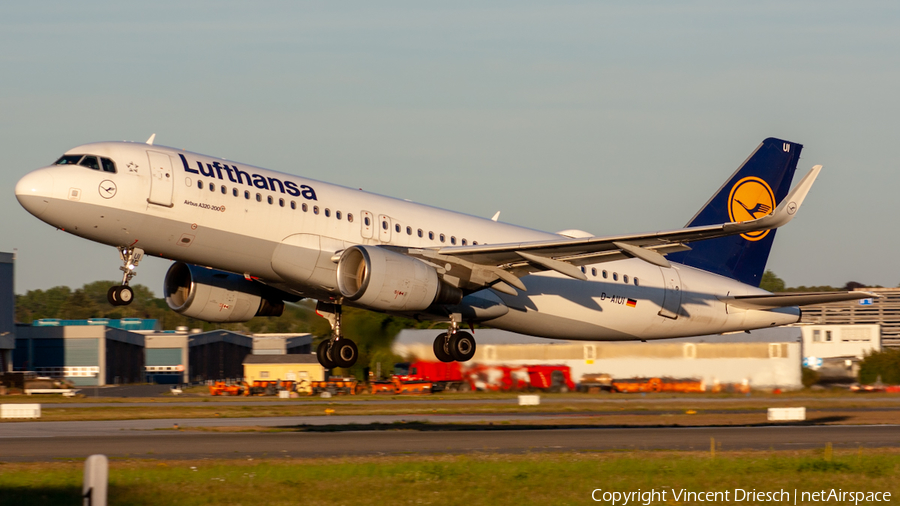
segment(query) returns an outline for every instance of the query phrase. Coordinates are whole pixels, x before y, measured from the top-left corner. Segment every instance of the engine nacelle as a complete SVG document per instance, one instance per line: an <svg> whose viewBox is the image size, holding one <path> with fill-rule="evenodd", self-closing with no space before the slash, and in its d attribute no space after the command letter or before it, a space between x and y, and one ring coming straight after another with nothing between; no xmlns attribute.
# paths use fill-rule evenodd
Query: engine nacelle
<svg viewBox="0 0 900 506"><path fill-rule="evenodd" d="M423 310L434 304L458 304L462 298L461 290L442 282L434 268L422 261L383 248L370 246L353 246L343 251L338 263L337 270L338 289L345 298L367 308L389 311L414 311Z"/></svg>
<svg viewBox="0 0 900 506"><path fill-rule="evenodd" d="M256 316L280 316L284 308L283 300L274 301L264 295L265 285L249 281L241 276L221 271L204 268L176 261L169 269L165 277L164 288L165 300L171 309L186 316L210 322L245 322Z"/></svg>

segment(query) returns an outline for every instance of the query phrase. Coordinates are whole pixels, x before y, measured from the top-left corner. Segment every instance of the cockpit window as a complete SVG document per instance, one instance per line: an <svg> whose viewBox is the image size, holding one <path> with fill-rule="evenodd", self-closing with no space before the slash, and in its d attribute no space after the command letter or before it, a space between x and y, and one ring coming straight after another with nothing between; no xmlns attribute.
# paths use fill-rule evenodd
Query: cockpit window
<svg viewBox="0 0 900 506"><path fill-rule="evenodd" d="M101 158L102 167L104 172L113 173L117 173L115 163L111 159L107 158Z"/></svg>
<svg viewBox="0 0 900 506"><path fill-rule="evenodd" d="M100 166L98 162L97 157L88 155L83 157L79 164L79 165L87 167L94 170L100 170Z"/></svg>
<svg viewBox="0 0 900 506"><path fill-rule="evenodd" d="M54 163L57 165L76 165L81 159L84 155L64 155Z"/></svg>

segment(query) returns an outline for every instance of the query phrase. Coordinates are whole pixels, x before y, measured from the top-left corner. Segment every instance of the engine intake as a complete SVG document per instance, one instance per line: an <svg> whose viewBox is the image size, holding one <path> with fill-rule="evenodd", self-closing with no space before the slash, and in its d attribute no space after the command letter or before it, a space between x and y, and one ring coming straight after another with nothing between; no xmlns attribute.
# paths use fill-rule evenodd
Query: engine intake
<svg viewBox="0 0 900 506"><path fill-rule="evenodd" d="M210 322L245 322L256 316L280 316L284 308L284 300L274 300L265 285L247 280L241 276L221 271L204 268L176 261L168 270L165 278L164 289L165 300L171 309L186 316Z"/></svg>
<svg viewBox="0 0 900 506"><path fill-rule="evenodd" d="M337 284L342 295L347 299L368 308L389 311L412 311L423 310L434 304L458 304L462 298L462 291L441 281L435 269L424 262L383 248L370 246L352 246L342 253L337 266Z"/></svg>

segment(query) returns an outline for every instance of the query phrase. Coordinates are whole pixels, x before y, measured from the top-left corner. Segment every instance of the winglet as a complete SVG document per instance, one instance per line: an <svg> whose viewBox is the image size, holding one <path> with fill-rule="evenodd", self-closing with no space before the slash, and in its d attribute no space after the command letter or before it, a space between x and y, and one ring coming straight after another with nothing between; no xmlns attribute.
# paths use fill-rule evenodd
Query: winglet
<svg viewBox="0 0 900 506"><path fill-rule="evenodd" d="M491 219L492 221L497 222L499 218L500 215L500 211L497 211L493 216Z"/></svg>
<svg viewBox="0 0 900 506"><path fill-rule="evenodd" d="M146 144L151 145L153 145L155 138L155 134L154 132L146 142Z"/></svg>
<svg viewBox="0 0 900 506"><path fill-rule="evenodd" d="M795 216L817 177L822 169L822 165L815 165L797 185L778 205L772 213L759 219L742 222L726 224L726 229L733 227L746 228L747 225L752 225L760 230L778 228L790 222Z"/></svg>

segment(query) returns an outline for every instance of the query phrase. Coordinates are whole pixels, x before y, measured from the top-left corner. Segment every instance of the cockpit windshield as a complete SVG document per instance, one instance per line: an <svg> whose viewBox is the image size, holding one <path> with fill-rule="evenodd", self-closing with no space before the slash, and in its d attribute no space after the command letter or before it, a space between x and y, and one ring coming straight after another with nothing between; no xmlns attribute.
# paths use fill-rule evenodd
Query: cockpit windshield
<svg viewBox="0 0 900 506"><path fill-rule="evenodd" d="M64 155L56 161L54 165L79 165L94 170L112 173L116 173L117 172L115 164L111 159L103 157L99 157L92 155Z"/></svg>

